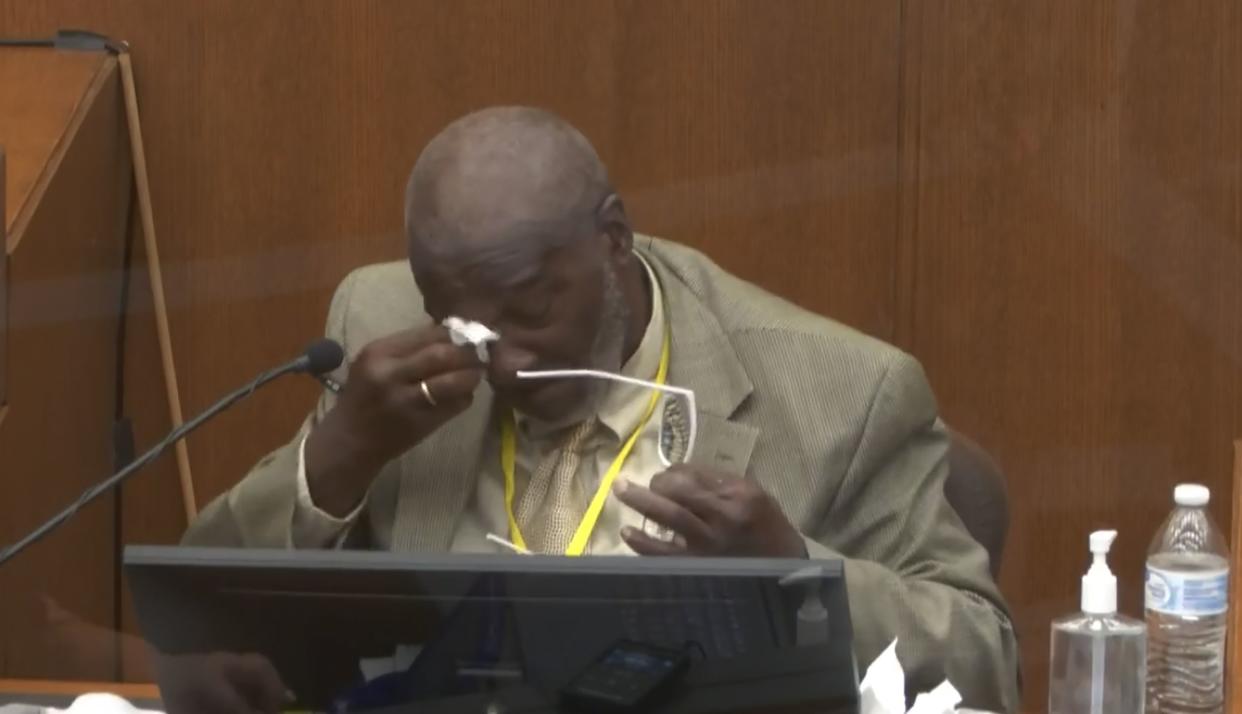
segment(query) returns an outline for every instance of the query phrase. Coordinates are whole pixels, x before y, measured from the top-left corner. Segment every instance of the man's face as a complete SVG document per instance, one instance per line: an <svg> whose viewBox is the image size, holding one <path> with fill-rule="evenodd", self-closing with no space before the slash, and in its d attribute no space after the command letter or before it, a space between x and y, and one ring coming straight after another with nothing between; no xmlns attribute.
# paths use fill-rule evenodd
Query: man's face
<svg viewBox="0 0 1242 714"><path fill-rule="evenodd" d="M621 364L628 313L612 260L613 241L605 232L593 232L563 241L536 230L525 235L478 239L455 239L411 248L411 260L415 279L424 297L426 311L437 324L450 315L479 322L500 333L500 340L491 344L488 377L501 403L539 421L555 426L574 424L594 412L604 383L585 379L519 380L514 373L519 370L584 369L618 370Z"/></svg>

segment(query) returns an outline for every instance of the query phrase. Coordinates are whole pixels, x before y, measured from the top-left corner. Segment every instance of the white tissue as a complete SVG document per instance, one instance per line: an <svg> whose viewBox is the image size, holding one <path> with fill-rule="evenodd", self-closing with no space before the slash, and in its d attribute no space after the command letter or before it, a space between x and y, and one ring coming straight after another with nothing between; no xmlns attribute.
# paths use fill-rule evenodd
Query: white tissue
<svg viewBox="0 0 1242 714"><path fill-rule="evenodd" d="M916 699L908 714L941 714L955 711L958 704L962 701L962 697L949 681L945 680L930 692L919 694Z"/></svg>
<svg viewBox="0 0 1242 714"><path fill-rule="evenodd" d="M422 645L404 645L398 644L395 648L392 656L365 658L359 659L359 668L365 681L370 681L379 677L395 672L408 670L422 649Z"/></svg>
<svg viewBox="0 0 1242 714"><path fill-rule="evenodd" d="M478 359L484 363L488 363L489 357L487 343L499 340L499 334L479 322L467 321L455 316L448 316L441 324L449 330L451 342L459 346L470 344L475 346Z"/></svg>
<svg viewBox="0 0 1242 714"><path fill-rule="evenodd" d="M860 714L943 714L959 711L956 707L961 701L961 696L947 679L930 692L919 694L908 713L905 708L905 682L904 673L896 654L897 639L892 642L868 668L860 685Z"/></svg>
<svg viewBox="0 0 1242 714"><path fill-rule="evenodd" d="M897 639L896 639L869 665L860 685L860 714L905 714L905 692L904 673L896 654Z"/></svg>
<svg viewBox="0 0 1242 714"><path fill-rule="evenodd" d="M67 714L160 714L155 710L139 709L126 700L116 695L108 693L88 693L80 696L64 711ZM50 713L62 711L48 708L46 712Z"/></svg>

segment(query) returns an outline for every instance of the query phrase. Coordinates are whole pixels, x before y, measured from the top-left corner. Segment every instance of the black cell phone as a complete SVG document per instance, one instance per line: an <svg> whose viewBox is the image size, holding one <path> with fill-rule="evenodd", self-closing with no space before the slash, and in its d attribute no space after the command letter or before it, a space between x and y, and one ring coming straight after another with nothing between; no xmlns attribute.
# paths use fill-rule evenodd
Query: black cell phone
<svg viewBox="0 0 1242 714"><path fill-rule="evenodd" d="M562 701L571 708L581 711L626 712L653 705L672 691L688 669L689 659L686 651L666 648L628 640L621 640L614 643L597 657L561 690Z"/></svg>

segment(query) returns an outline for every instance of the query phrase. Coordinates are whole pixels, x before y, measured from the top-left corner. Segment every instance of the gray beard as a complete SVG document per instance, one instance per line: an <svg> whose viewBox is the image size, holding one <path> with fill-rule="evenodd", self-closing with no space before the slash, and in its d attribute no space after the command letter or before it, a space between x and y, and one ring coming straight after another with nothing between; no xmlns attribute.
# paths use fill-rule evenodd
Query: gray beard
<svg viewBox="0 0 1242 714"><path fill-rule="evenodd" d="M604 308L598 329L593 341L588 369L616 373L620 371L623 365L626 328L630 317L630 310L624 299L615 270L608 264L604 276ZM588 381L588 390L585 397L575 409L568 411L560 418L554 420L530 419L533 430L550 432L559 430L578 424L595 415L612 383L605 380L581 378Z"/></svg>

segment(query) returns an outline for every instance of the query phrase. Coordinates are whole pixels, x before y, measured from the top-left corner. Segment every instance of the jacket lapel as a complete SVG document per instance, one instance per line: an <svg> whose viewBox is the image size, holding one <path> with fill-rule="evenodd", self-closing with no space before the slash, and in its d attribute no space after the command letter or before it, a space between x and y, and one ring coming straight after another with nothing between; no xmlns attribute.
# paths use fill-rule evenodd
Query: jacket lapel
<svg viewBox="0 0 1242 714"><path fill-rule="evenodd" d="M703 303L696 292L693 279L679 269L677 257L663 250L661 241L635 234L636 248L648 261L661 284L666 314L671 334L669 384L693 389L696 399L698 431L690 462L715 467L726 473L744 476L759 432L756 427L733 420L734 414L753 390L753 385L716 317Z"/></svg>
<svg viewBox="0 0 1242 714"><path fill-rule="evenodd" d="M470 407L434 434L401 460L401 479L394 518L392 549L400 551L427 552L449 551L461 515L472 499L477 485L480 456L486 442L486 432L491 424L493 397L490 387L484 382Z"/></svg>

